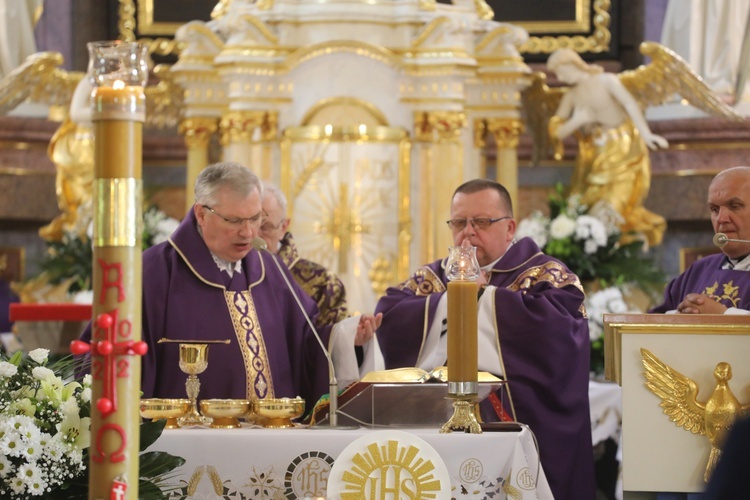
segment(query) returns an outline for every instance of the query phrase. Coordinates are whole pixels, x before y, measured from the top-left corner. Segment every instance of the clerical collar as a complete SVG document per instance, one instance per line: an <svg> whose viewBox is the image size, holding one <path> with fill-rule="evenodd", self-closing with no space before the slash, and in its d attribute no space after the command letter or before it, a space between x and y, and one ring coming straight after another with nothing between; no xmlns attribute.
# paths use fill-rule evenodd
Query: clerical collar
<svg viewBox="0 0 750 500"><path fill-rule="evenodd" d="M486 272L490 272L494 267L507 253L510 248L516 243L515 238L506 249L506 251L497 259L491 263L485 266L482 266L481 269Z"/></svg>
<svg viewBox="0 0 750 500"><path fill-rule="evenodd" d="M234 272L241 273L242 269L241 261L237 261L233 263L227 261L220 258L211 251L211 255L213 259L220 271L224 271L228 273L231 278Z"/></svg>
<svg viewBox="0 0 750 500"><path fill-rule="evenodd" d="M726 257L722 266L722 269L730 269L740 271L750 271L750 255L746 255L738 258L739 259L734 259Z"/></svg>
<svg viewBox="0 0 750 500"><path fill-rule="evenodd" d="M233 276L234 272L241 273L242 269L241 261L237 261L233 263L220 258L216 255L209 249L212 258L215 263L220 271L224 271L228 273L231 278ZM202 239L203 239L202 229L200 225L196 224L196 228L198 232Z"/></svg>

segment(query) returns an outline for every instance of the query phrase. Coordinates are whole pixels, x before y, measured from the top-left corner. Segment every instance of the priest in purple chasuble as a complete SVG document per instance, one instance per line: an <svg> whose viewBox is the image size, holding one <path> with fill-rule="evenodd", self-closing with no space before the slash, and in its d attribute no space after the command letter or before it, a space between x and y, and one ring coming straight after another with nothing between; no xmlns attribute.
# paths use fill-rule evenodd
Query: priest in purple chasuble
<svg viewBox="0 0 750 500"><path fill-rule="evenodd" d="M317 319L319 325L335 324L349 316L346 292L343 282L335 274L316 262L305 259L300 256L292 235L288 230L292 220L287 216L287 209L288 203L286 197L278 187L270 182L264 181L262 206L267 218L259 230L259 236L265 240L270 251L278 255L291 272L298 284L316 303L320 312Z"/></svg>
<svg viewBox="0 0 750 500"><path fill-rule="evenodd" d="M459 186L453 197L449 225L453 233L454 245L460 245L466 239L477 248L477 258L483 269L478 307L478 369L506 378L509 388L504 398L489 398L482 403L482 416L486 421L508 417L528 425L538 440L542 467L556 499L587 500L596 498L588 392L589 378L589 336L587 319L583 305L584 293L577 276L560 262L544 254L530 238L514 241L515 226L509 194L501 184L478 178ZM387 369L414 366L429 370L446 364L447 281L443 259L422 267L401 285L389 288L375 309L384 315L378 339Z"/></svg>
<svg viewBox="0 0 750 500"><path fill-rule="evenodd" d="M316 305L297 285L282 263L280 272L270 253L253 249L253 241L264 218L261 203L261 186L257 177L247 168L237 163L220 163L205 168L196 181L195 205L168 240L145 251L143 255L143 339L150 347L143 360L142 381L143 398L184 398L186 374L179 369L179 345L172 343L157 343L162 338L177 340L229 340L230 344L211 344L208 349L208 368L198 376L201 383L199 399L219 398L250 399L303 396L309 410L321 395L328 392L328 364L324 353L281 273L285 273L310 318L314 321L318 313ZM365 352L381 318L363 314L318 330L323 344L332 355L340 387L361 378L353 346L363 344Z"/></svg>
<svg viewBox="0 0 750 500"><path fill-rule="evenodd" d="M698 260L668 285L665 291L664 302L650 311L655 313L710 314L750 314L750 243L737 241L728 241L722 249L722 253L704 257ZM708 192L708 205L714 232L724 234L728 240L750 240L750 167L743 166L730 168L722 171L711 181Z"/></svg>

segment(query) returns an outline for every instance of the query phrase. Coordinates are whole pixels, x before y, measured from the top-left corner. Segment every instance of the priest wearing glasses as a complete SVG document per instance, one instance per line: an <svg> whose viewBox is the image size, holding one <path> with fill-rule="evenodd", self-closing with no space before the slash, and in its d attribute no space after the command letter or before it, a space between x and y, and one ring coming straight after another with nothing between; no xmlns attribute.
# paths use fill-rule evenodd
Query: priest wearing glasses
<svg viewBox="0 0 750 500"><path fill-rule="evenodd" d="M143 253L143 339L150 347L143 359L142 388L144 398L185 398L185 374L179 369L179 346L174 343L157 343L161 339L199 341L230 340L229 344L211 344L208 354L208 367L200 376L200 398L258 399L303 396L308 412L320 396L328 392L329 374L327 358L301 310L305 310L313 322L318 314L317 305L298 286L285 266L273 262L276 257L268 251L256 249L254 243L264 219L261 183L256 175L239 163L219 163L207 167L198 176L195 186L195 205L168 240L150 248ZM354 346L367 346L381 319L372 315L360 315L317 330L323 344L330 350L341 388L361 377ZM86 330L83 340L90 340L90 330ZM287 274L288 286L281 273Z"/></svg>
<svg viewBox="0 0 750 500"><path fill-rule="evenodd" d="M515 420L528 425L537 438L542 465L555 498L559 500L590 500L596 498L588 395L589 373L589 338L587 318L583 305L584 293L578 278L561 262L544 254L530 238L514 240L516 225L508 192L501 184L485 179L474 179L458 187L453 195L448 229L452 232L454 246L467 241L476 248L477 259L482 269L478 302L478 369L505 378L510 386L506 396L491 395L482 402L482 416L485 421ZM444 258L418 269L408 280L389 289L375 308L384 315L378 336L387 369L416 366L428 371L446 364L447 284Z"/></svg>

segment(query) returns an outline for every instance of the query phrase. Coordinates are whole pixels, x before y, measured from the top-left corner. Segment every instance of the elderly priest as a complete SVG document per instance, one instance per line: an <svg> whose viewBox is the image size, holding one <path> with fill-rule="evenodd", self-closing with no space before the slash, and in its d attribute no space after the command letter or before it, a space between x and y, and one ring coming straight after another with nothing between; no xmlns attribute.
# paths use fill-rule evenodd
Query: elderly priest
<svg viewBox="0 0 750 500"><path fill-rule="evenodd" d="M315 303L299 288L286 267L277 265L271 253L254 249L253 242L264 219L261 182L248 168L236 163L219 163L205 168L196 179L194 206L168 241L150 248L143 253L143 339L150 348L143 360L142 397L185 398L185 374L179 369L179 346L173 343L157 343L161 339L199 341L229 340L230 344L216 344L209 347L207 370L200 374L200 398L254 399L303 396L310 410L316 400L328 390L328 361L301 309L313 320L318 313ZM354 346L368 344L380 322L380 317L361 315L318 330L322 343L330 347L341 386L360 378ZM83 340L90 340L90 330L86 330ZM281 273L289 279L289 287Z"/></svg>

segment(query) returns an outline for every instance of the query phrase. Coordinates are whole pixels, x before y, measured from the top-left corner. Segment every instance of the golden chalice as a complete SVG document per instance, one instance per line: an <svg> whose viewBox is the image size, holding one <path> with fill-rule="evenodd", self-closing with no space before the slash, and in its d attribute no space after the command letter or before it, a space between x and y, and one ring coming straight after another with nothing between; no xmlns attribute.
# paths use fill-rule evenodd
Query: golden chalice
<svg viewBox="0 0 750 500"><path fill-rule="evenodd" d="M285 428L296 427L292 420L303 415L305 406L305 401L299 397L293 398L271 398L256 400L252 401L252 414L261 418L261 425L266 428Z"/></svg>
<svg viewBox="0 0 750 500"><path fill-rule="evenodd" d="M210 419L204 417L199 414L197 407L197 398L200 391L200 381L197 375L205 371L208 365L207 355L208 355L208 343L180 343L179 348L179 366L182 371L188 375L186 382L186 389L187 395L190 401L190 408L188 412L180 421L181 425L201 425L210 423Z"/></svg>
<svg viewBox="0 0 750 500"><path fill-rule="evenodd" d="M188 412L190 408L190 400L186 399L170 399L155 398L151 399L142 399L140 403L140 415L144 418L154 420L159 420L166 419L165 429L174 429L180 427L178 419L185 416Z"/></svg>
<svg viewBox="0 0 750 500"><path fill-rule="evenodd" d="M240 417L244 417L248 412L250 408L250 404L248 400L221 399L207 399L200 402L200 406L201 414L212 419L211 428L237 428L241 427L239 420Z"/></svg>

